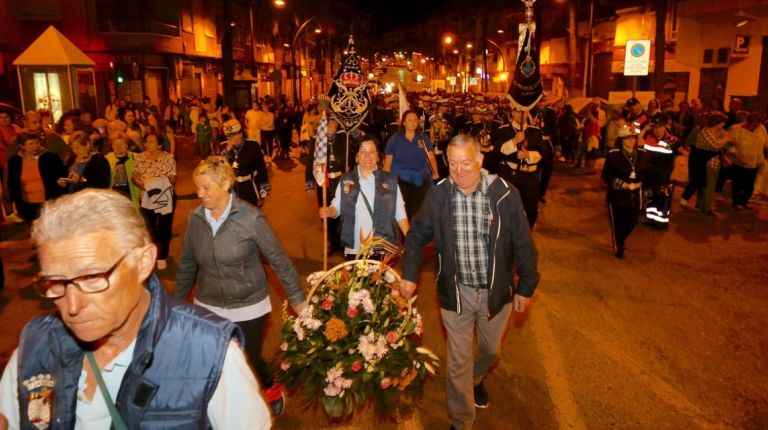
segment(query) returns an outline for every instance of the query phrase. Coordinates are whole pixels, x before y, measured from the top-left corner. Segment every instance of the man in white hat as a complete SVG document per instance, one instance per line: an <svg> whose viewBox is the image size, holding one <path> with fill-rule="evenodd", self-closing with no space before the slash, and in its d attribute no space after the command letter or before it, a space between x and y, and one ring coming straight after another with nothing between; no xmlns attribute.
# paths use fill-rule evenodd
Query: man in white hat
<svg viewBox="0 0 768 430"><path fill-rule="evenodd" d="M267 168L259 142L251 139L244 139L243 132L240 122L236 119L230 119L223 124L222 131L227 138L226 145L222 155L226 156L232 166L236 176L234 190L238 197L257 207L261 207L271 189L269 181Z"/></svg>

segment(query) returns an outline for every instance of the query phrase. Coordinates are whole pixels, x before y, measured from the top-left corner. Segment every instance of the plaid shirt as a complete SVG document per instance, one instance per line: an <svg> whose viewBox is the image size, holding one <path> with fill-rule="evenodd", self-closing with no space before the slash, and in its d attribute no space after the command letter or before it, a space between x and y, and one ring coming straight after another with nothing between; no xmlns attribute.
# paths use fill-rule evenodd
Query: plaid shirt
<svg viewBox="0 0 768 430"><path fill-rule="evenodd" d="M491 216L490 202L488 194L488 181L485 174L481 174L481 182L476 190L467 196L454 185L452 189L452 196L451 203L452 207L454 235L456 239L456 257L458 268L457 272L459 283L475 287L487 287L489 230L490 230Z"/></svg>

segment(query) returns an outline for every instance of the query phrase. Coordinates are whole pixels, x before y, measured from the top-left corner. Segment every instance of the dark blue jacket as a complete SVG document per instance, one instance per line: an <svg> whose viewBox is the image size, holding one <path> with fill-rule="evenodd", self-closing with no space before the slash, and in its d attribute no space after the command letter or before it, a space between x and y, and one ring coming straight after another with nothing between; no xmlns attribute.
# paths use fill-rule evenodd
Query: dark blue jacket
<svg viewBox="0 0 768 430"><path fill-rule="evenodd" d="M234 324L203 309L167 296L158 280L153 276L148 283L151 296L151 303L137 336L132 361L124 376L115 403L129 429L211 429L207 414L208 404L218 384L229 342L235 337L242 344L242 334ZM21 429L36 429L29 421L27 411L31 393L23 382L37 375L50 375L54 380L53 409L51 415L51 429L74 429L78 386L84 358L82 346L70 333L57 314L34 318L22 331L18 352L18 382Z"/></svg>
<svg viewBox="0 0 768 430"><path fill-rule="evenodd" d="M374 201L370 202L374 211L373 218L374 235L382 237L393 244L397 244L397 239L395 227L395 219L397 192L398 188L397 177L377 169L373 174L375 178L375 192ZM344 174L341 179L340 184L341 233L340 238L342 244L349 248L354 248L355 236L356 204L360 191L358 167L354 167L351 171Z"/></svg>
<svg viewBox="0 0 768 430"><path fill-rule="evenodd" d="M488 263L489 313L493 317L517 294L528 298L532 295L540 279L537 269L537 252L533 243L519 193L515 187L500 179L488 174L488 192L493 220L489 232L488 255L490 259ZM419 276L423 247L434 238L438 261L437 286L441 308L461 314L461 305L457 279L456 244L451 199L451 194L454 184L447 178L433 187L411 225L405 241L405 252L401 262L404 279L415 282ZM516 270L519 280L516 288L512 280Z"/></svg>

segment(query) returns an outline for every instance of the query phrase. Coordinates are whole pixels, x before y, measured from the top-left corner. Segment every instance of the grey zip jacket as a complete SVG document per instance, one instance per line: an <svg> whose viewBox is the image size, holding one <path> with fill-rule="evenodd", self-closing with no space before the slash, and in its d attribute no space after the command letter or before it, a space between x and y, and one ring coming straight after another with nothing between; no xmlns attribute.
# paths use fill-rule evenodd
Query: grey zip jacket
<svg viewBox="0 0 768 430"><path fill-rule="evenodd" d="M233 196L231 211L215 235L205 217L204 209L202 205L189 214L183 249L176 278L176 297L186 298L195 282L197 287L196 300L208 305L224 308L239 308L255 304L268 297L268 284L259 254L264 255L283 286L292 307L301 304L305 299L298 272L261 212L255 207Z"/></svg>

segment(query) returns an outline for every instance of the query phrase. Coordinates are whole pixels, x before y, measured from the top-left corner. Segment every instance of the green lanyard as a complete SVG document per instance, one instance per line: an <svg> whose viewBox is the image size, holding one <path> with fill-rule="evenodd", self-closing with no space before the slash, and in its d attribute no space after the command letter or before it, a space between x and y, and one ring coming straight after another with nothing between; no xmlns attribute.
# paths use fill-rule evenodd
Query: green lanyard
<svg viewBox="0 0 768 430"><path fill-rule="evenodd" d="M94 376L96 377L99 388L107 405L115 430L129 430L112 400L92 352L88 350L85 354L89 362L91 368L94 372Z"/></svg>

